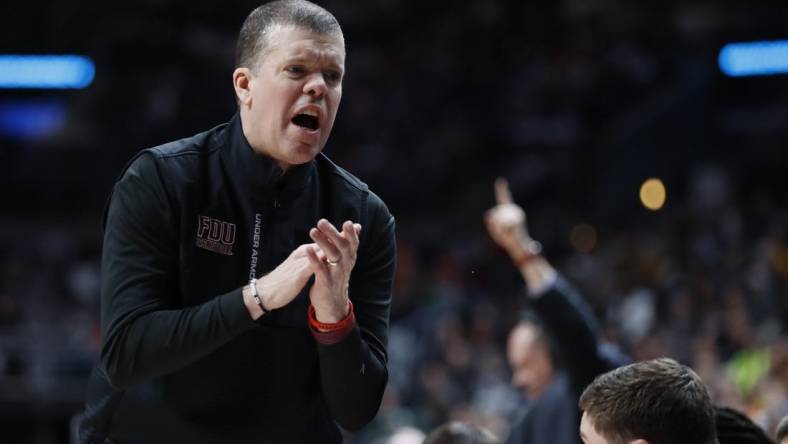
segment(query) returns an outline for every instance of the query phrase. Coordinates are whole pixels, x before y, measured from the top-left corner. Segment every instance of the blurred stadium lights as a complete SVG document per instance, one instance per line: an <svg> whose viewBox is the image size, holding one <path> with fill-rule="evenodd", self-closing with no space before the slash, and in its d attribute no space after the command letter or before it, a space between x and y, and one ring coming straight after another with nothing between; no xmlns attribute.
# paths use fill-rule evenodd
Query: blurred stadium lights
<svg viewBox="0 0 788 444"><path fill-rule="evenodd" d="M788 74L788 40L777 40L775 41L766 41L731 43L724 46L719 52L718 63L721 71L728 76L735 77Z"/></svg>
<svg viewBox="0 0 788 444"><path fill-rule="evenodd" d="M92 60L88 57L76 55L0 55L0 88L9 89L83 89L91 84L95 75L95 66Z"/></svg>
<svg viewBox="0 0 788 444"><path fill-rule="evenodd" d="M570 242L577 251L584 253L590 253L596 245L597 241L597 233L595 228L589 224L581 223L572 228L570 234Z"/></svg>
<svg viewBox="0 0 788 444"><path fill-rule="evenodd" d="M59 129L65 121L66 115L65 107L61 102L53 100L26 101L0 102L0 135L18 139L27 139L45 136Z"/></svg>
<svg viewBox="0 0 788 444"><path fill-rule="evenodd" d="M666 191L663 181L657 178L648 178L641 186L639 195L642 204L650 210L657 211L661 209L665 203L666 199Z"/></svg>

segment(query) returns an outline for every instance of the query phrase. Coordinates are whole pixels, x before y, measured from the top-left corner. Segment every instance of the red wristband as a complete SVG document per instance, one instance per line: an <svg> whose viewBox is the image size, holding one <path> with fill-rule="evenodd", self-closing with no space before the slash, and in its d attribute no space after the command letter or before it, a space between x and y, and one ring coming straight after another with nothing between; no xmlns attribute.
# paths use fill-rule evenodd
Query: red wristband
<svg viewBox="0 0 788 444"><path fill-rule="evenodd" d="M514 260L513 261L517 269L519 269L528 264L530 261L539 256L538 254L526 254Z"/></svg>
<svg viewBox="0 0 788 444"><path fill-rule="evenodd" d="M348 300L348 313L345 318L336 323L323 323L317 320L314 307L310 304L308 308L308 319L309 325L314 331L322 333L341 331L349 328L355 321L352 301Z"/></svg>

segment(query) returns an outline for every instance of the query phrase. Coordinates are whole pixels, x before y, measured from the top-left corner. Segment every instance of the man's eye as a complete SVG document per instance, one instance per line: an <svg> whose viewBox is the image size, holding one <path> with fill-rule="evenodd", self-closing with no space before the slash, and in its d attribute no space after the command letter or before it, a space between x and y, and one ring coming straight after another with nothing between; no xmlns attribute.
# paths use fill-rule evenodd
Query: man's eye
<svg viewBox="0 0 788 444"><path fill-rule="evenodd" d="M341 79L341 75L338 71L328 70L323 73L324 76L327 81L331 83L336 83L340 81Z"/></svg>
<svg viewBox="0 0 788 444"><path fill-rule="evenodd" d="M291 74L296 75L301 75L305 74L306 70L303 67L299 66L293 66L286 68L286 71Z"/></svg>

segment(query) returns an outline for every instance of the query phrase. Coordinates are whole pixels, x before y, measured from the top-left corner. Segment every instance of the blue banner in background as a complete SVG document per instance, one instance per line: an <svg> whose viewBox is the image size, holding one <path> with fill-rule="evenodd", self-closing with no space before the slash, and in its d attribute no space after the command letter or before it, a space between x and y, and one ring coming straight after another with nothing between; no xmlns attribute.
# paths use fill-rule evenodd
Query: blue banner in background
<svg viewBox="0 0 788 444"><path fill-rule="evenodd" d="M93 82L95 75L95 66L93 61L86 56L74 55L0 55L0 88L9 89L82 89L87 87Z"/></svg>
<svg viewBox="0 0 788 444"><path fill-rule="evenodd" d="M18 139L28 139L46 136L62 127L66 117L66 112L64 104L56 100L35 100L31 101L16 101L0 102L0 136Z"/></svg>
<svg viewBox="0 0 788 444"><path fill-rule="evenodd" d="M771 75L788 73L788 40L779 40L775 41L767 41L732 43L726 45L720 50L718 61L721 71L728 76L735 77Z"/></svg>

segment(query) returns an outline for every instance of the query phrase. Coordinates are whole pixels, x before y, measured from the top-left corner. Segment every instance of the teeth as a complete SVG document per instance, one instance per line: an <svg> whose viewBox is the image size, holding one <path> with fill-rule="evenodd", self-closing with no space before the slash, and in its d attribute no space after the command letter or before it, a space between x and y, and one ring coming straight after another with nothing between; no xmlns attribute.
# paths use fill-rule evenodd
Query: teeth
<svg viewBox="0 0 788 444"><path fill-rule="evenodd" d="M311 110L305 110L301 112L303 114L315 117L319 116L318 115L317 111L313 110L309 109Z"/></svg>

